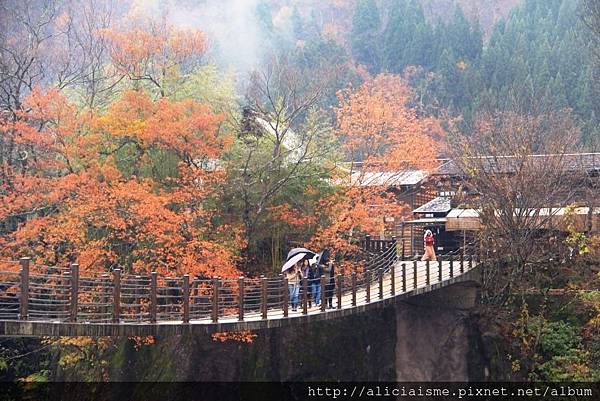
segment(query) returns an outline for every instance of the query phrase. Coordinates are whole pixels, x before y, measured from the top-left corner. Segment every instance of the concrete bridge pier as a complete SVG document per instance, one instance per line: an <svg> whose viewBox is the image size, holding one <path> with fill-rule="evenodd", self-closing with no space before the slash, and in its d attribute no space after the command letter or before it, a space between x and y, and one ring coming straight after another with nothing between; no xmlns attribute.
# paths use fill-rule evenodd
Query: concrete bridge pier
<svg viewBox="0 0 600 401"><path fill-rule="evenodd" d="M476 330L470 310L476 305L479 285L471 280L449 286L405 300L395 305L396 329L395 355L396 381L462 381L473 380L473 375L477 375L483 370L476 366L482 364L476 351L478 342Z"/></svg>

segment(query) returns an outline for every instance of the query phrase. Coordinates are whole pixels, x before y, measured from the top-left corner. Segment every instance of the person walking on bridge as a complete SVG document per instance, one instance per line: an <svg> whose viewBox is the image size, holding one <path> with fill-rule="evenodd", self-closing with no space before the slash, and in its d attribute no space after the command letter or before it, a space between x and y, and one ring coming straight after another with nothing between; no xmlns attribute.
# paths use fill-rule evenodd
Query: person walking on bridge
<svg viewBox="0 0 600 401"><path fill-rule="evenodd" d="M327 304L327 308L333 309L333 299L335 287L335 270L334 266L333 261L329 261L324 268L324 273L326 282L325 291L325 295Z"/></svg>
<svg viewBox="0 0 600 401"><path fill-rule="evenodd" d="M286 278L288 282L289 300L292 307L292 311L296 311L299 303L299 297L300 281L302 277L301 269L302 263L301 261L294 264L291 268L287 269L284 273Z"/></svg>
<svg viewBox="0 0 600 401"><path fill-rule="evenodd" d="M310 272L309 279L312 284L312 291L313 301L315 306L319 306L321 299L321 284L320 280L323 273L323 269L318 260L316 263L312 264Z"/></svg>
<svg viewBox="0 0 600 401"><path fill-rule="evenodd" d="M424 236L424 254L421 260L424 261L437 261L434 246L434 237L432 232L429 229L425 231Z"/></svg>

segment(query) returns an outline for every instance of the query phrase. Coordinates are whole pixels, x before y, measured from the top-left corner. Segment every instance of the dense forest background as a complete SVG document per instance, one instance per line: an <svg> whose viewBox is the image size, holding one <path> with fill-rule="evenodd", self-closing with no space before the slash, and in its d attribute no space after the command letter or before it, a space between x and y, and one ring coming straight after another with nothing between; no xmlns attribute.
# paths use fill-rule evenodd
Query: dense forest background
<svg viewBox="0 0 600 401"><path fill-rule="evenodd" d="M288 48L295 53L297 62L316 68L322 62L365 66L370 74L385 72L403 75L409 79L422 108L439 116L460 116L462 130L469 132L476 115L482 111L519 109L524 112L571 108L584 127L584 141L594 147L598 123L597 88L593 87L593 69L579 2L563 0L537 1L431 1L403 0L391 1L359 0L354 6L341 2L329 2L325 5L278 5L266 2L258 5L257 9L289 15L290 31L279 31L268 21L264 22L264 37L279 48ZM338 82L341 88L352 75L350 71Z"/></svg>

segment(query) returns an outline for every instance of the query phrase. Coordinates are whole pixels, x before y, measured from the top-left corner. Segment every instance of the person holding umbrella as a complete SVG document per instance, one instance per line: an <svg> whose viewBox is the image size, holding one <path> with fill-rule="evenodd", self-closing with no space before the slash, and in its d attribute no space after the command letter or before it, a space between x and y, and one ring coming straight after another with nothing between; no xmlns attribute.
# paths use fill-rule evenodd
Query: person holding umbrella
<svg viewBox="0 0 600 401"><path fill-rule="evenodd" d="M303 260L312 258L316 253L304 248L294 248L288 253L287 262L282 266L282 271L285 275L285 277L288 281L289 300L292 307L292 311L296 311L299 301L300 280L303 278L301 270Z"/></svg>
<svg viewBox="0 0 600 401"><path fill-rule="evenodd" d="M300 268L302 262L297 262L290 268L285 271L285 278L287 279L288 283L289 298L292 309L292 311L296 311L299 303L299 298L300 282L302 275Z"/></svg>

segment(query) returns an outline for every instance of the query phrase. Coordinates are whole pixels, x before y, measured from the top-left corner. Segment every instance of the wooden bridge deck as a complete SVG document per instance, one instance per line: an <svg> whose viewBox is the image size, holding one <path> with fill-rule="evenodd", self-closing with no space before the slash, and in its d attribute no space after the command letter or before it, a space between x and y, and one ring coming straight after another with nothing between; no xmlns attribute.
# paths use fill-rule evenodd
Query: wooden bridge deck
<svg viewBox="0 0 600 401"><path fill-rule="evenodd" d="M478 281L477 264L472 258L468 260L435 262L392 261L387 267L373 270L369 273L355 273L337 277L338 288L334 291L333 308L324 310L320 307L300 304L297 311L291 311L285 284L279 286L280 279L258 281L258 290L239 285L231 291L232 299L222 298L218 290L212 294L212 309L201 315L190 313L190 301L198 300L190 290L187 280L183 280L182 290L177 296L183 301L172 306L174 311L164 319L155 319L158 307L156 281L145 300L136 306L139 313L129 316L122 309L130 305L121 301L128 282L115 282L109 292L112 296L112 303L97 303L110 307L112 319L100 322L86 319L91 314L82 312L86 304L81 302L82 296L78 294L70 298L79 300L74 302L65 297L65 310L48 313L48 318L41 315L21 319L24 305L20 300L19 315L8 315L0 300L0 336L122 336L177 335L188 333L211 333L225 331L255 330L327 320L364 312L373 308L377 308L446 286L467 281ZM79 290L77 280L73 280L70 285L56 287L65 292ZM241 303L239 297L235 300L234 293L241 293ZM0 288L8 288L3 283L0 279ZM248 308L248 301L256 301ZM220 300L227 305L218 305ZM100 292L101 297L108 292ZM166 302L174 302L167 298ZM149 300L150 304L143 302Z"/></svg>

